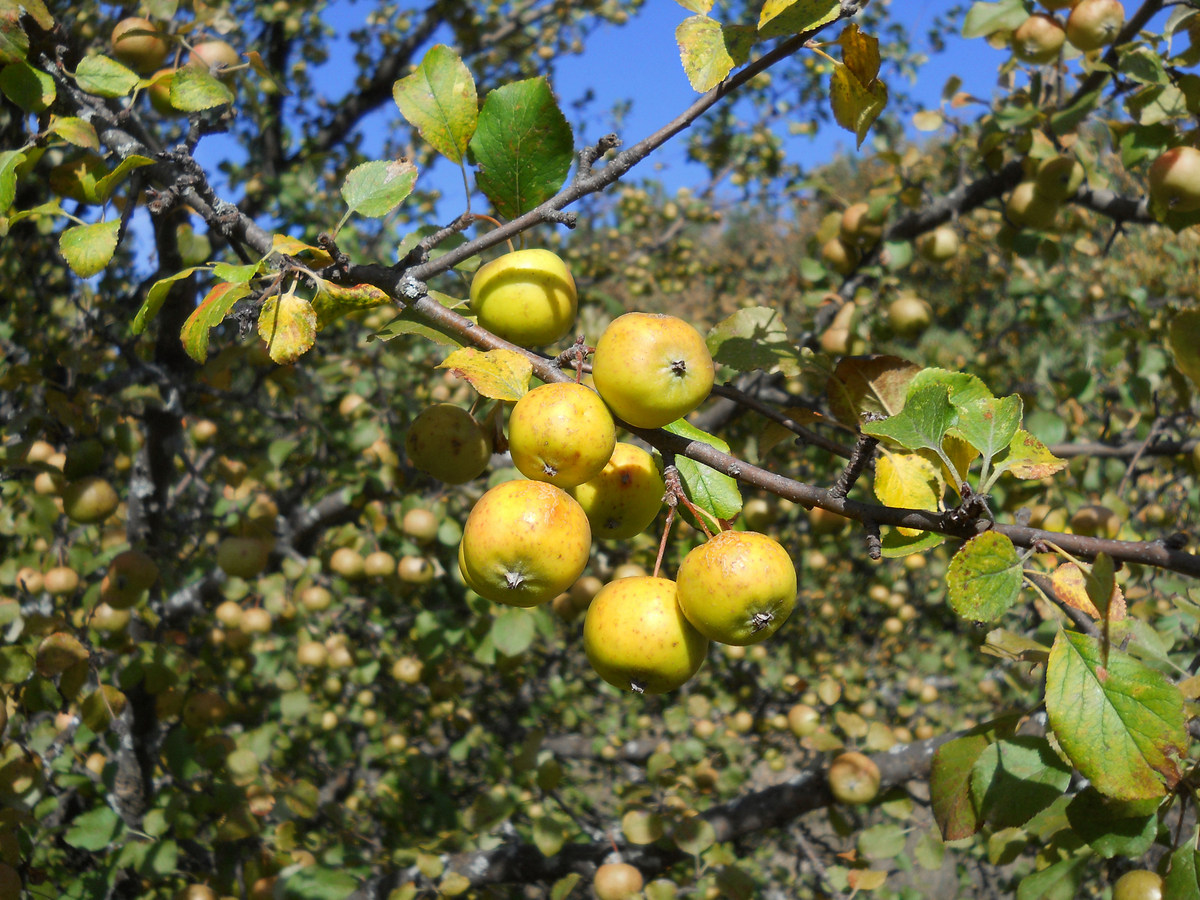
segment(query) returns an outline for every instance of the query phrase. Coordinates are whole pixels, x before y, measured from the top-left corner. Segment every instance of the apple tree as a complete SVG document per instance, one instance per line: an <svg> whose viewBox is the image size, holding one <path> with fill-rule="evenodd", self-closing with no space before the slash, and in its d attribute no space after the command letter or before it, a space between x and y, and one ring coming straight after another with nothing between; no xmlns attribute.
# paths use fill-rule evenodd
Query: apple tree
<svg viewBox="0 0 1200 900"><path fill-rule="evenodd" d="M672 44L696 97L647 136L599 131L621 116L561 103L553 83L559 61L640 12L638 2L355 4L144 1L136 10L36 0L0 0L0 264L3 268L0 478L0 897L602 897L1097 896L1198 898L1196 803L1197 441L1198 307L1200 11L1188 2L980 0L934 19L929 44L997 60L995 94L976 98L951 77L936 108L913 99L924 56L883 0L680 0ZM806 167L795 138L827 129L853 134L854 150ZM685 143L699 183L668 190L652 169L667 144Z"/></svg>

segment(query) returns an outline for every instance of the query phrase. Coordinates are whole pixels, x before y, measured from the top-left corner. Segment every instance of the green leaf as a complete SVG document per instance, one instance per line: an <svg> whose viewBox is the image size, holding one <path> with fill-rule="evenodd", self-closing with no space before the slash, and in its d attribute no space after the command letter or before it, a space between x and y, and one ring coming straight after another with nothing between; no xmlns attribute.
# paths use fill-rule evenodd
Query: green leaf
<svg viewBox="0 0 1200 900"><path fill-rule="evenodd" d="M120 220L113 220L68 228L62 233L59 243L61 253L74 273L84 279L100 273L110 261L117 246Z"/></svg>
<svg viewBox="0 0 1200 900"><path fill-rule="evenodd" d="M713 359L718 363L743 372L760 369L770 372L780 372L789 377L800 375L801 363L795 346L788 337L785 324L779 310L767 307L753 307L740 310L719 323L708 332L706 342Z"/></svg>
<svg viewBox="0 0 1200 900"><path fill-rule="evenodd" d="M1094 862L1087 853L1060 861L1026 877L1019 883L1015 900L1075 900L1084 875L1090 870Z"/></svg>
<svg viewBox="0 0 1200 900"><path fill-rule="evenodd" d="M976 622L990 622L998 620L1016 602L1022 583L1022 568L1020 558L1011 540L1006 536L994 531L988 531L966 542L951 561L946 574L948 601L957 614L965 620Z"/></svg>
<svg viewBox="0 0 1200 900"><path fill-rule="evenodd" d="M882 536L882 554L884 558L903 558L939 546L946 540L946 536L933 532L922 532L912 536L904 534L898 529L890 528Z"/></svg>
<svg viewBox="0 0 1200 900"><path fill-rule="evenodd" d="M956 421L957 412L950 402L949 390L945 384L926 384L915 390L910 385L906 401L901 411L882 421L865 423L861 427L863 433L877 437L891 439L901 447L908 450L927 449L940 453L943 438Z"/></svg>
<svg viewBox="0 0 1200 900"><path fill-rule="evenodd" d="M63 836L64 842L75 848L91 852L100 851L112 845L123 831L123 826L116 812L107 806L100 806L78 816L72 820Z"/></svg>
<svg viewBox="0 0 1200 900"><path fill-rule="evenodd" d="M233 265L225 263L218 263L213 266L212 273L217 280L240 284L247 284L257 275L262 265L261 263L253 263L241 265Z"/></svg>
<svg viewBox="0 0 1200 900"><path fill-rule="evenodd" d="M258 321L258 335L267 345L269 355L274 362L281 365L291 364L314 345L317 328L317 314L309 301L296 295L294 291L288 291L282 294L269 297L262 306Z"/></svg>
<svg viewBox="0 0 1200 900"><path fill-rule="evenodd" d="M68 117L54 116L48 128L49 132L58 135L68 142L76 146L98 152L100 151L100 142L94 127L84 119L77 117Z"/></svg>
<svg viewBox="0 0 1200 900"><path fill-rule="evenodd" d="M570 126L557 104L545 79L536 78L505 85L489 93L480 112L477 129L470 142L470 149L479 168L477 184L503 218L514 218L534 208L554 195L563 184L574 157L573 138Z"/></svg>
<svg viewBox="0 0 1200 900"><path fill-rule="evenodd" d="M535 845L542 854L547 857L555 856L562 848L566 841L567 835L567 823L563 820L551 815L542 815L535 818L533 824L533 838Z"/></svg>
<svg viewBox="0 0 1200 900"><path fill-rule="evenodd" d="M212 288L201 303L186 321L181 331L181 337L185 350L192 359L199 363L203 363L207 360L210 330L220 324L236 302L249 294L251 290L249 284L241 283L220 282Z"/></svg>
<svg viewBox="0 0 1200 900"><path fill-rule="evenodd" d="M941 385L946 387L949 393L950 401L957 409L961 409L981 399L995 397L981 379L971 374L934 367L929 367L921 370L914 376L908 386L908 395L928 385Z"/></svg>
<svg viewBox="0 0 1200 900"><path fill-rule="evenodd" d="M1104 858L1119 856L1140 857L1148 850L1155 840L1158 822L1157 809L1160 800L1124 802L1107 798L1093 787L1089 786L1078 793L1070 802L1066 810L1067 818L1076 833Z"/></svg>
<svg viewBox="0 0 1200 900"><path fill-rule="evenodd" d="M762 38L796 34L809 31L834 21L840 16L841 10L840 0L766 0L762 7L758 22L758 31Z"/></svg>
<svg viewBox="0 0 1200 900"><path fill-rule="evenodd" d="M388 341L402 334L415 334L440 345L458 347L463 346L462 339L457 335L447 332L443 332L414 313L411 308L406 307L393 319L375 334L367 337L368 342L374 339ZM430 297L438 292L430 291Z"/></svg>
<svg viewBox="0 0 1200 900"><path fill-rule="evenodd" d="M888 91L883 81L876 80L867 85L863 84L849 67L840 63L835 65L831 78L830 93L830 104L837 124L856 135L856 147L860 147L871 126L885 108L888 100Z"/></svg>
<svg viewBox="0 0 1200 900"><path fill-rule="evenodd" d="M0 685L16 685L22 683L31 676L34 670L34 659L25 649L16 646L0 647Z"/></svg>
<svg viewBox="0 0 1200 900"><path fill-rule="evenodd" d="M532 643L535 633L534 616L524 609L509 609L497 616L491 628L491 636L497 650L506 656L513 657L523 653Z"/></svg>
<svg viewBox="0 0 1200 900"><path fill-rule="evenodd" d="M19 22L20 9L14 6L0 3L0 66L26 59L29 47L29 39Z"/></svg>
<svg viewBox="0 0 1200 900"><path fill-rule="evenodd" d="M26 154L17 150L0 151L0 215L6 213L11 207L15 198L16 178L16 170L26 158Z"/></svg>
<svg viewBox="0 0 1200 900"><path fill-rule="evenodd" d="M127 96L138 86L140 79L137 73L120 63L103 55L93 55L84 58L78 65L76 71L76 81L79 88L89 93L104 97L113 98Z"/></svg>
<svg viewBox="0 0 1200 900"><path fill-rule="evenodd" d="M675 463L689 499L697 506L719 519L728 520L737 515L742 507L742 500L736 480L707 466L682 456L676 456ZM689 439L701 442L725 452L729 452L729 446L726 442L695 427L681 419L664 426L665 431Z"/></svg>
<svg viewBox="0 0 1200 900"><path fill-rule="evenodd" d="M457 164L461 164L478 121L478 102L475 82L469 70L455 52L444 45L439 44L430 49L414 72L393 84L393 98L402 115L434 149Z"/></svg>
<svg viewBox="0 0 1200 900"><path fill-rule="evenodd" d="M120 162L117 167L97 181L95 187L95 194L98 202L106 202L118 185L123 181L130 171L146 166L154 165L154 160L135 154L127 157Z"/></svg>
<svg viewBox="0 0 1200 900"><path fill-rule="evenodd" d="M973 4L965 17L962 30L962 36L969 39L986 36L998 31L1012 31L1022 24L1029 15L1022 0L1001 0L1001 2L984 2L980 1Z"/></svg>
<svg viewBox="0 0 1200 900"><path fill-rule="evenodd" d="M550 900L566 900L583 877L578 873L572 873L557 880L551 889Z"/></svg>
<svg viewBox="0 0 1200 900"><path fill-rule="evenodd" d="M1177 900L1200 900L1200 866L1197 859L1198 854L1196 848L1198 834L1194 834L1182 843L1170 856L1169 870L1165 878L1163 896Z"/></svg>
<svg viewBox="0 0 1200 900"><path fill-rule="evenodd" d="M5 66L0 72L0 91L25 112L39 113L48 108L56 99L56 90L53 79L49 74L22 61L18 61Z"/></svg>
<svg viewBox="0 0 1200 900"><path fill-rule="evenodd" d="M965 440L981 453L986 463L999 453L1008 448L1020 425L1022 417L1022 402L1020 396L1015 394L1004 398L983 397L962 405L955 404L958 409L958 416L952 432Z"/></svg>
<svg viewBox="0 0 1200 900"><path fill-rule="evenodd" d="M671 838L681 850L693 856L697 856L716 843L716 834L713 825L705 819L697 817L683 819L677 822L671 833Z"/></svg>
<svg viewBox="0 0 1200 900"><path fill-rule="evenodd" d="M994 469L993 479L1006 471L1018 478L1030 480L1037 480L1054 474L1067 466L1067 461L1054 456L1042 442L1024 429L1018 429L1014 435L1006 452L997 459L993 459Z"/></svg>
<svg viewBox="0 0 1200 900"><path fill-rule="evenodd" d="M1009 715L979 725L938 748L933 757L930 779L931 803L935 819L945 841L958 840L975 834L982 826L970 797L970 780L976 762L991 743L1011 736L1020 720L1019 715Z"/></svg>
<svg viewBox="0 0 1200 900"><path fill-rule="evenodd" d="M693 89L702 94L719 85L734 68L745 63L754 40L754 29L744 26L729 26L703 15L696 15L686 19L677 26L675 34L684 70Z"/></svg>
<svg viewBox="0 0 1200 900"><path fill-rule="evenodd" d="M187 278L200 269L200 267L190 267L158 280L148 290L144 302L134 318L131 328L135 335L143 333L148 324L157 314L175 282Z"/></svg>
<svg viewBox="0 0 1200 900"><path fill-rule="evenodd" d="M856 840L857 849L864 858L872 860L880 860L894 858L904 851L907 841L907 829L895 823L885 823L867 828L860 832Z"/></svg>
<svg viewBox="0 0 1200 900"><path fill-rule="evenodd" d="M468 381L481 395L490 399L509 401L519 400L528 390L532 372L531 362L522 354L504 349L482 352L470 347L465 347L450 354L437 368L447 369L457 377Z"/></svg>
<svg viewBox="0 0 1200 900"><path fill-rule="evenodd" d="M997 828L1022 826L1061 796L1070 782L1071 770L1057 757L1046 738L1033 736L1018 736L1011 739L998 741L985 748L972 768L970 790L973 804L980 819Z"/></svg>
<svg viewBox="0 0 1200 900"><path fill-rule="evenodd" d="M355 892L360 885L357 879L343 870L317 865L311 865L300 869L289 875L283 883L283 896L291 900L344 900Z"/></svg>
<svg viewBox="0 0 1200 900"><path fill-rule="evenodd" d="M417 167L406 158L387 161L374 161L362 164L350 171L341 189L341 194L349 209L347 213L354 213L371 218L380 218L395 209L411 192L417 176Z"/></svg>
<svg viewBox="0 0 1200 900"><path fill-rule="evenodd" d="M1187 309L1172 317L1168 327L1168 344L1174 357L1176 367L1196 386L1200 386L1200 309Z"/></svg>
<svg viewBox="0 0 1200 900"><path fill-rule="evenodd" d="M1106 666L1100 641L1083 634L1061 630L1055 641L1046 670L1046 706L1050 725L1063 751L1080 772L1101 792L1116 799L1133 800L1164 796L1181 778L1179 762L1188 751L1183 694L1161 674L1116 647L1108 647Z"/></svg>
<svg viewBox="0 0 1200 900"><path fill-rule="evenodd" d="M233 103L234 95L226 85L203 68L196 66L182 66L176 70L170 81L169 98L171 106L184 112L197 112Z"/></svg>

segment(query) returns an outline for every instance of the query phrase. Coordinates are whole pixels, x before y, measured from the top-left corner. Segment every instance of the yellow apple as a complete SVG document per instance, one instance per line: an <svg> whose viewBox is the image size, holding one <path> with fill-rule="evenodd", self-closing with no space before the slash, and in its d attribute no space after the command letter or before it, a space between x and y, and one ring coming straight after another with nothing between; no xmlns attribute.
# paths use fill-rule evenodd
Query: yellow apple
<svg viewBox="0 0 1200 900"><path fill-rule="evenodd" d="M111 34L111 45L113 56L140 74L152 72L162 66L170 49L168 41L150 20L140 17L128 17L118 22Z"/></svg>
<svg viewBox="0 0 1200 900"><path fill-rule="evenodd" d="M223 70L237 66L241 64L241 58L237 51L227 42L223 40L211 40L197 43L193 45L188 64L205 69L227 81L232 78L232 73L222 74Z"/></svg>
<svg viewBox="0 0 1200 900"><path fill-rule="evenodd" d="M1083 167L1076 158L1068 155L1061 155L1043 161L1039 166L1034 179L1034 191L1037 196L1051 203L1059 203L1073 196L1081 185L1085 174Z"/></svg>
<svg viewBox="0 0 1200 900"><path fill-rule="evenodd" d="M413 466L437 479L450 484L462 484L479 476L486 468L491 456L491 443L483 428L467 411L452 404L437 404L423 410L410 425L405 442L406 453Z"/></svg>
<svg viewBox="0 0 1200 900"><path fill-rule="evenodd" d="M686 682L699 670L707 653L709 640L690 624L679 608L675 581L649 576L637 576L612 581L600 590L589 605L584 626L584 649L591 665L604 680L623 690L653 694L669 692Z"/></svg>
<svg viewBox="0 0 1200 900"><path fill-rule="evenodd" d="M630 900L639 895L644 883L643 874L635 867L626 863L608 863L598 867L594 878L593 887L597 900Z"/></svg>
<svg viewBox="0 0 1200 900"><path fill-rule="evenodd" d="M869 204L861 202L851 205L844 210L839 226L839 238L848 245L864 249L872 248L883 235L883 218L871 218Z"/></svg>
<svg viewBox="0 0 1200 900"><path fill-rule="evenodd" d="M678 602L685 616L705 637L722 643L743 646L760 642L774 633L789 617L795 605L797 592L797 573L788 552L774 539L757 532L726 531L718 534L687 554L677 573Z"/></svg>
<svg viewBox="0 0 1200 900"><path fill-rule="evenodd" d="M873 760L859 752L849 751L839 755L831 762L827 773L830 789L837 801L846 804L858 804L867 803L874 799L880 787L881 775L878 767Z"/></svg>
<svg viewBox="0 0 1200 900"><path fill-rule="evenodd" d="M1059 204L1038 195L1034 181L1024 181L1017 185L1010 195L1005 208L1007 217L1013 225L1043 230L1053 225L1059 209Z"/></svg>
<svg viewBox="0 0 1200 900"><path fill-rule="evenodd" d="M1192 212L1200 209L1200 150L1189 146L1179 146L1168 150L1158 157L1150 167L1148 175L1149 193L1153 203L1167 211L1178 212Z"/></svg>
<svg viewBox="0 0 1200 900"><path fill-rule="evenodd" d="M1065 30L1055 17L1038 13L1027 18L1012 34L1012 48L1015 55L1020 61L1037 64L1044 64L1056 60L1066 39Z"/></svg>
<svg viewBox="0 0 1200 900"><path fill-rule="evenodd" d="M623 442L617 442L610 458L599 474L571 489L571 493L580 504L588 518L594 536L607 539L626 540L643 532L651 525L661 509L665 490L665 483L652 455L641 447Z"/></svg>
<svg viewBox="0 0 1200 900"><path fill-rule="evenodd" d="M548 482L562 488L574 487L596 476L609 461L616 442L616 429L611 415L604 402L594 390L573 382L543 384L523 395L514 406L509 417L509 448L515 467L530 479Z"/></svg>
<svg viewBox="0 0 1200 900"><path fill-rule="evenodd" d="M508 341L524 347L539 346L556 342L568 334L574 325L577 309L577 295L575 283L564 261L551 251L535 248L512 252L484 264L475 273L470 290L471 307L482 327Z"/></svg>
<svg viewBox="0 0 1200 900"><path fill-rule="evenodd" d="M931 325L932 318L932 312L928 303L921 298L911 295L902 295L891 302L888 307L887 318L893 329L897 334L910 337L918 335Z"/></svg>
<svg viewBox="0 0 1200 900"><path fill-rule="evenodd" d="M1066 38L1073 46L1085 52L1099 49L1113 42L1122 30L1125 22L1125 10L1120 0L1080 0L1068 17L1065 28Z"/></svg>
<svg viewBox="0 0 1200 900"><path fill-rule="evenodd" d="M956 230L951 226L943 225L917 238L915 243L918 254L928 262L944 262L957 255L959 247L959 238Z"/></svg>
<svg viewBox="0 0 1200 900"><path fill-rule="evenodd" d="M847 276L853 273L859 264L860 258L859 251L852 245L847 243L839 237L834 237L821 246L821 260L831 269L840 275Z"/></svg>
<svg viewBox="0 0 1200 900"><path fill-rule="evenodd" d="M1164 880L1158 873L1147 869L1135 869L1123 874L1113 885L1112 900L1161 900L1164 896Z"/></svg>
<svg viewBox="0 0 1200 900"><path fill-rule="evenodd" d="M62 491L63 509L66 515L75 522L90 524L100 522L108 518L116 509L119 504L119 497L109 482L100 477L90 476L66 483Z"/></svg>
<svg viewBox="0 0 1200 900"><path fill-rule="evenodd" d="M487 599L513 606L532 607L548 601L569 588L583 572L589 558L591 535L587 518L579 504L560 488L544 482L523 480L502 483L485 493L472 509L464 526L459 558L461 571L468 586Z"/></svg>
<svg viewBox="0 0 1200 900"><path fill-rule="evenodd" d="M715 377L713 362L703 336L687 322L674 316L633 312L616 318L601 335L594 354L592 372L597 391L618 418L635 427L656 428L671 423L696 409L709 396Z"/></svg>

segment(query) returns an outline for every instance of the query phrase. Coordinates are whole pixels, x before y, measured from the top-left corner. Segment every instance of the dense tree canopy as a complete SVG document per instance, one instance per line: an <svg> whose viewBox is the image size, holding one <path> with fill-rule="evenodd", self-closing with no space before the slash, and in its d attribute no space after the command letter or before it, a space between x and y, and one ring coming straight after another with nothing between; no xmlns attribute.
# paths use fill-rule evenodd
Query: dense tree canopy
<svg viewBox="0 0 1200 900"><path fill-rule="evenodd" d="M350 4L366 26L340 28L341 3L158 0L127 6L0 0L0 625L0 897L618 897L1083 896L1200 898L1196 812L1197 585L1200 152L1200 10L1191 2L979 0L931 22L930 45L1007 47L993 97L970 96L951 78L936 108L914 101L924 59L887 0L680 0L673 41L696 98L648 135L603 132L621 113L559 102L555 66L643 6L609 0ZM794 137L839 128L858 149L816 167L796 158ZM701 176L679 189L655 179L654 160L668 142L684 143ZM343 95L330 91L330 59L355 78Z"/></svg>

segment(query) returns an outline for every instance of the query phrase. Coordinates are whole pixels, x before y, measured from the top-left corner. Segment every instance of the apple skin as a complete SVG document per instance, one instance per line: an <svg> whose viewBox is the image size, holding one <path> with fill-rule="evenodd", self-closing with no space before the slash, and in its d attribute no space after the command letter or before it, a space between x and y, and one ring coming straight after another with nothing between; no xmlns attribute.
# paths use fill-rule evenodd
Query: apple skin
<svg viewBox="0 0 1200 900"><path fill-rule="evenodd" d="M1150 167L1148 175L1149 192L1152 203L1169 212L1193 212L1200 209L1200 150L1189 146L1179 146L1168 150L1158 157Z"/></svg>
<svg viewBox="0 0 1200 900"><path fill-rule="evenodd" d="M1014 55L1023 62L1041 64L1049 63L1057 59L1066 39L1066 33L1061 24L1052 16L1039 13L1028 17L1014 32L1012 38L1012 47Z"/></svg>
<svg viewBox="0 0 1200 900"><path fill-rule="evenodd" d="M470 303L480 325L503 339L524 347L542 346L558 341L569 333L575 322L577 310L577 293L574 281L564 261L551 251L535 248L512 252L486 263L475 272L470 289Z"/></svg>
<svg viewBox="0 0 1200 900"><path fill-rule="evenodd" d="M128 550L114 557L101 584L100 600L118 610L128 609L137 603L143 593L157 581L159 574L158 566L151 557L139 550Z"/></svg>
<svg viewBox="0 0 1200 900"><path fill-rule="evenodd" d="M830 764L827 775L831 791L838 802L850 805L868 803L878 795L881 779L880 771L872 759L859 752L849 751L834 758Z"/></svg>
<svg viewBox="0 0 1200 900"><path fill-rule="evenodd" d="M1065 27L1066 38L1076 48L1085 52L1097 50L1113 42L1124 27L1125 19L1125 10L1120 0L1080 0L1069 15Z"/></svg>
<svg viewBox="0 0 1200 900"><path fill-rule="evenodd" d="M116 510L119 503L119 497L109 482L94 475L66 483L62 491L63 510L69 518L78 523L91 524L100 522L108 518Z"/></svg>
<svg viewBox="0 0 1200 900"><path fill-rule="evenodd" d="M627 863L610 863L599 866L594 877L593 888L597 900L628 900L638 895L644 884L643 876L637 868Z"/></svg>
<svg viewBox="0 0 1200 900"><path fill-rule="evenodd" d="M883 234L883 222L871 219L868 204L862 202L851 205L844 210L839 226L839 238L848 245L865 249L872 247L880 240Z"/></svg>
<svg viewBox="0 0 1200 900"><path fill-rule="evenodd" d="M141 17L128 17L118 22L111 34L111 46L113 54L118 60L144 75L161 67L165 61L171 47L155 25L148 19Z"/></svg>
<svg viewBox="0 0 1200 900"><path fill-rule="evenodd" d="M758 643L773 635L794 610L797 593L797 574L788 552L774 539L757 532L726 531L718 534L689 552L681 564L677 574L678 599L681 610L694 627L709 639L722 643L743 646Z"/></svg>
<svg viewBox="0 0 1200 900"><path fill-rule="evenodd" d="M677 689L699 670L707 654L710 641L690 624L679 608L675 581L649 576L636 576L612 581L600 590L589 605L584 625L584 649L591 665L604 680L620 689L649 694L665 693Z"/></svg>
<svg viewBox="0 0 1200 900"><path fill-rule="evenodd" d="M714 365L703 335L687 322L674 316L633 312L616 318L601 335L593 356L592 373L597 391L618 418L635 427L648 428L662 427L692 412L709 396L715 377Z"/></svg>
<svg viewBox="0 0 1200 900"><path fill-rule="evenodd" d="M215 72L224 80L232 79L232 73L223 73L222 70L240 65L242 61L240 55L228 42L221 40L210 40L194 44L187 64Z"/></svg>
<svg viewBox="0 0 1200 900"><path fill-rule="evenodd" d="M439 480L449 484L463 484L479 476L487 467L491 454L491 444L482 427L467 411L452 404L437 404L423 410L410 425L405 442L407 456L413 466Z"/></svg>
<svg viewBox="0 0 1200 900"><path fill-rule="evenodd" d="M509 447L515 467L531 480L548 482L562 488L574 487L598 475L609 461L616 443L616 428L605 403L595 391L581 384L565 382L541 385L529 391L517 401L509 416Z"/></svg>
<svg viewBox="0 0 1200 900"><path fill-rule="evenodd" d="M935 263L947 261L957 255L959 248L959 238L957 233L951 226L943 225L917 238L916 243L917 253L926 261Z"/></svg>
<svg viewBox="0 0 1200 900"><path fill-rule="evenodd" d="M909 337L919 335L932 323L932 312L928 303L921 298L910 295L899 296L889 304L887 312L888 321L897 334Z"/></svg>
<svg viewBox="0 0 1200 900"><path fill-rule="evenodd" d="M227 575L247 579L256 577L266 568L270 552L270 543L256 538L232 536L223 539L217 547L217 564Z"/></svg>
<svg viewBox="0 0 1200 900"><path fill-rule="evenodd" d="M1034 191L1037 196L1050 203L1060 203L1073 196L1082 184L1085 174L1083 167L1073 156L1061 155L1046 160L1040 164L1034 179Z"/></svg>
<svg viewBox="0 0 1200 900"><path fill-rule="evenodd" d="M854 272L860 262L860 255L857 248L838 237L834 237L822 245L821 252L822 261L835 272L843 276L848 276Z"/></svg>
<svg viewBox="0 0 1200 900"><path fill-rule="evenodd" d="M1161 900L1164 895L1164 880L1158 873L1147 869L1137 869L1125 873L1113 885L1112 900Z"/></svg>
<svg viewBox="0 0 1200 900"><path fill-rule="evenodd" d="M615 540L627 540L645 531L654 521L662 507L665 483L652 455L639 446L618 441L608 462L596 476L573 488L570 492L580 504L589 520L594 537Z"/></svg>
<svg viewBox="0 0 1200 900"><path fill-rule="evenodd" d="M1059 205L1037 194L1035 181L1023 181L1014 188L1006 204L1005 211L1009 220L1016 226L1043 230L1053 225L1059 209Z"/></svg>
<svg viewBox="0 0 1200 900"><path fill-rule="evenodd" d="M466 584L485 598L511 606L532 607L548 601L569 588L583 572L590 554L591 533L587 518L579 504L563 490L545 482L520 480L502 483L485 493L473 507L464 526L460 550L460 567Z"/></svg>

